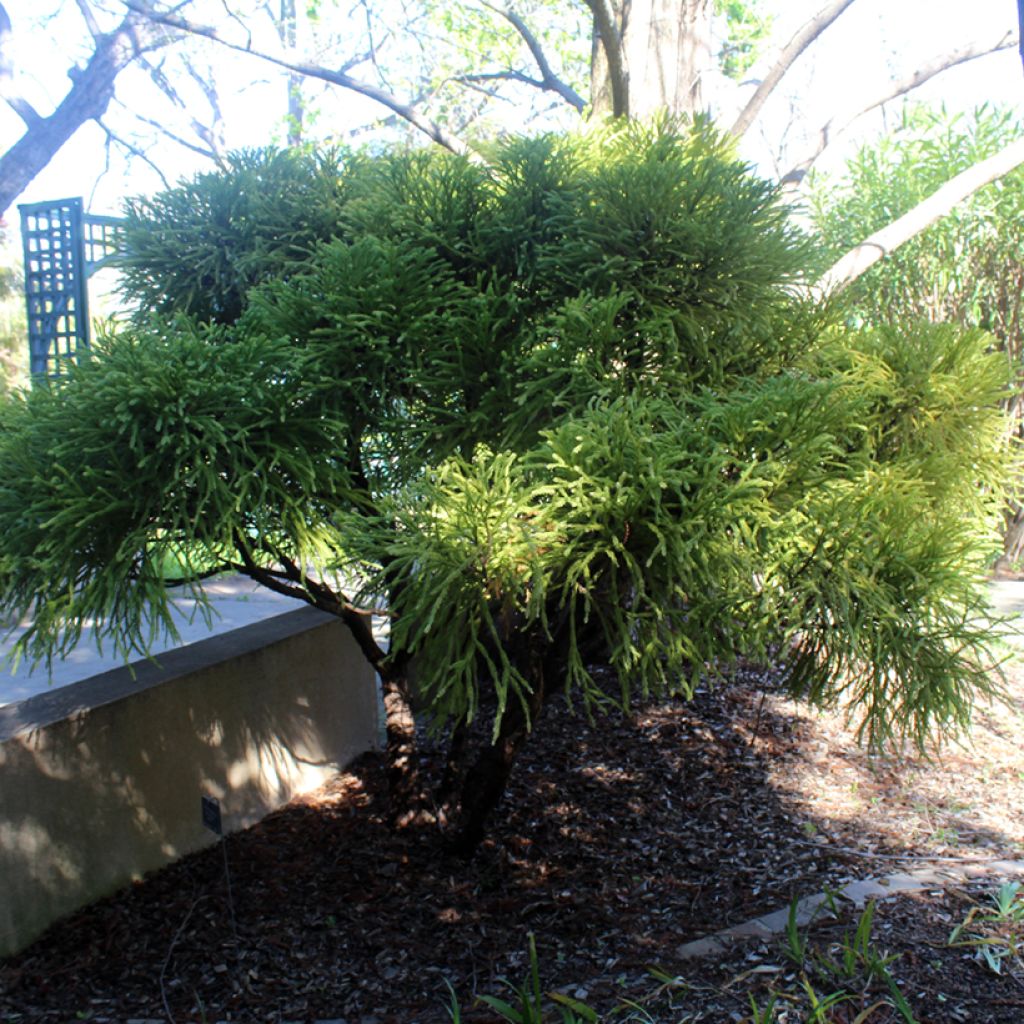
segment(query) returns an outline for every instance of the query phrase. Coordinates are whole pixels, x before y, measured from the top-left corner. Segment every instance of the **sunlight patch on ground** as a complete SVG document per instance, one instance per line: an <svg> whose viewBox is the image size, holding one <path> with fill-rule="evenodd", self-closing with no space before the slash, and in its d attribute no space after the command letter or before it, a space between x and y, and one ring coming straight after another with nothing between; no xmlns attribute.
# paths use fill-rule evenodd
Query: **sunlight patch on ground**
<svg viewBox="0 0 1024 1024"><path fill-rule="evenodd" d="M841 714L816 712L799 703L772 694L766 698L763 713L768 723L753 744L764 753L776 755L768 759L770 783L774 790L806 812L808 841L828 845L828 822L842 823L878 838L864 843L868 851L876 845L890 852L912 848L944 855L971 856L1024 852L1024 824L1020 811L1024 804L1024 666L1010 666L1007 685L1011 706L979 707L971 735L925 758L876 755L858 747ZM788 722L787 735L779 736L770 722Z"/></svg>

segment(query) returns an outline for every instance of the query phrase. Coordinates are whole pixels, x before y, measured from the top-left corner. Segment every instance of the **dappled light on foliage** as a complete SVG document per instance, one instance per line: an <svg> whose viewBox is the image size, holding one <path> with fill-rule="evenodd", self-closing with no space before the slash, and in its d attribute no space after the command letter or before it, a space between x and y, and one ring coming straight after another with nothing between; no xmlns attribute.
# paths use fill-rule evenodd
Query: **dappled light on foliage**
<svg viewBox="0 0 1024 1024"><path fill-rule="evenodd" d="M22 645L31 658L58 652L94 616L117 649L137 650L168 615L161 574L172 555L193 575L228 567L343 617L384 679L392 761L406 776L413 759L410 699L451 742L441 821L455 821L453 847L471 853L528 737L552 699L563 695L590 716L653 695L687 694L740 659L785 658L791 691L823 705L851 697L866 739L928 741L965 722L976 697L992 690L981 578L1013 464L998 404L1006 389L1006 365L983 334L929 325L855 333L807 295L814 254L771 185L754 177L707 121L662 120L494 144L487 165L442 152L316 157L256 153L132 208L124 264L140 313L64 383L36 391L5 411L0 443L0 604L37 615ZM391 649L377 648L362 610L388 607ZM467 740L466 730L483 717L489 741Z"/></svg>

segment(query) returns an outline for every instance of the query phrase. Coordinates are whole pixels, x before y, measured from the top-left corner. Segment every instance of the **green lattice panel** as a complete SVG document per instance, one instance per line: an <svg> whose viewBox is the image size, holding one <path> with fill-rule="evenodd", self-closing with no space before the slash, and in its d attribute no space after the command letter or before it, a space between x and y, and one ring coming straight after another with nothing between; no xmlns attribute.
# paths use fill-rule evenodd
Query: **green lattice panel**
<svg viewBox="0 0 1024 1024"><path fill-rule="evenodd" d="M82 201L79 197L21 206L30 361L30 371L35 379L59 377L69 364L89 349L88 299L86 285L87 271Z"/></svg>

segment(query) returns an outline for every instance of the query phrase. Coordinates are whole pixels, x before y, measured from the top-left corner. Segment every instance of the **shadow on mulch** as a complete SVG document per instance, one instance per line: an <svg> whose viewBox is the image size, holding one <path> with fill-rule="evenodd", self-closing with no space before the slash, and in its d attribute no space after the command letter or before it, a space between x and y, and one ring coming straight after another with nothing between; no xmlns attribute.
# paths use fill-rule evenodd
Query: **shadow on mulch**
<svg viewBox="0 0 1024 1024"><path fill-rule="evenodd" d="M760 707L760 688L772 679L750 669L717 693L645 706L629 718L610 716L591 723L560 706L551 708L521 758L489 840L471 864L443 856L437 830L424 827L391 832L385 824L382 763L377 755L363 758L324 789L225 841L233 900L229 903L221 848L214 847L189 857L56 924L29 949L0 963L0 1013L18 1021L113 1020L302 1021L343 1019L350 1024L447 1022L448 984L457 992L467 1021L495 1019L472 1007L476 994L500 992L502 976L519 981L525 976L528 933L535 934L545 988L565 987L606 1011L624 995L640 998L656 986L646 968L656 963L669 973L703 971L702 965L673 959L681 943L785 905L790 899L872 873L853 853L861 837L856 823L814 822L769 786L765 758L794 756L802 725ZM722 1020L748 1009L744 995L692 1004L687 1012L712 1014L663 1019ZM921 1021L1024 1021L1024 1009L1016 1017L931 1015ZM956 1013L995 997L966 985ZM827 828L835 848L808 837Z"/></svg>

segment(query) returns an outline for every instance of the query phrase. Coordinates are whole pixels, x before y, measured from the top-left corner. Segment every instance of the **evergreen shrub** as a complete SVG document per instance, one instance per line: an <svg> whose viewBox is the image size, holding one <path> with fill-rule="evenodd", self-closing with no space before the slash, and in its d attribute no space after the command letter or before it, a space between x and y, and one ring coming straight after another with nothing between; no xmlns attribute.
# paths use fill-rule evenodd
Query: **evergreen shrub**
<svg viewBox="0 0 1024 1024"><path fill-rule="evenodd" d="M456 734L486 707L501 760L496 791L462 797L484 814L545 701L559 692L591 712L648 693L685 693L738 658L784 660L793 691L822 704L849 698L868 738L925 740L966 719L975 698L992 690L982 577L1012 462L999 406L1007 369L982 332L925 325L855 333L805 287L816 256L771 185L753 176L709 124L664 121L494 144L486 164L435 151L328 159L254 154L131 208L128 291L139 300L139 315L64 383L36 390L5 411L0 441L0 605L36 614L24 651L45 658L91 619L123 651L147 645L147 617L169 625L161 573L169 555L187 551L197 570L233 567L358 623L357 607L389 607L391 652L375 656L386 680L413 678L436 727Z"/></svg>

